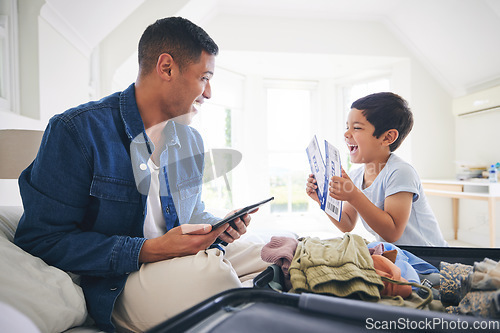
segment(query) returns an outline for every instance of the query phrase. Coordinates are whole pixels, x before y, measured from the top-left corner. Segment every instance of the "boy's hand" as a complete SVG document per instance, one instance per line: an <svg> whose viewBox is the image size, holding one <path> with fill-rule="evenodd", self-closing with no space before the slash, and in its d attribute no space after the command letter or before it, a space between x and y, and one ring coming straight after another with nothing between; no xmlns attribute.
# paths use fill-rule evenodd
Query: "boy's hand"
<svg viewBox="0 0 500 333"><path fill-rule="evenodd" d="M316 184L316 180L314 176L314 174L310 174L306 184L306 191L307 195L319 204L320 204L319 198L317 194L316 189L318 188Z"/></svg>
<svg viewBox="0 0 500 333"><path fill-rule="evenodd" d="M359 191L342 167L342 176L340 177L336 176L332 176L329 185L329 192L332 197L338 200L345 201L351 201Z"/></svg>

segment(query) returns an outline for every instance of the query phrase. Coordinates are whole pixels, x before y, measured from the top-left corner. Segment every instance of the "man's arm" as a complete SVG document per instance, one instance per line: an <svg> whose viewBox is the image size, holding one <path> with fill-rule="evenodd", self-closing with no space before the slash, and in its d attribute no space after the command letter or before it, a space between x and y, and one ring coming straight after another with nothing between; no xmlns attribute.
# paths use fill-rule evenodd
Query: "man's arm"
<svg viewBox="0 0 500 333"><path fill-rule="evenodd" d="M112 276L121 275L138 269L138 257L144 238L132 237L116 233L116 226L132 225L132 221L143 217L140 203L106 200L100 200L100 206L92 202L98 198L90 196L91 190L97 194L103 189L93 176L92 157L75 127L65 118L60 116L52 118L46 130L36 159L20 176L19 184L24 206L24 214L19 223L14 242L28 252L61 269L81 274L99 276ZM112 211L105 207L116 207Z"/></svg>
<svg viewBox="0 0 500 333"><path fill-rule="evenodd" d="M226 226L222 226L212 231L211 225L207 224L194 225L190 224L185 224L170 230L161 237L146 240L143 245L140 252L139 259L140 263L155 262L163 260L195 254L199 251L206 249L224 232Z"/></svg>

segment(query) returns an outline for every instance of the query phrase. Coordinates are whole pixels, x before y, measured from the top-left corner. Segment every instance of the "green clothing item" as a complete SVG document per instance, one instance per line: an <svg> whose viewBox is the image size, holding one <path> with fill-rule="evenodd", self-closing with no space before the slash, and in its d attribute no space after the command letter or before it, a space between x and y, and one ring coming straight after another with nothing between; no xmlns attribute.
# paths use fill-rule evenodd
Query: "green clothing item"
<svg viewBox="0 0 500 333"><path fill-rule="evenodd" d="M369 300L377 300L381 298L380 292L384 287L381 277L376 273L365 239L357 235L347 233L341 238L325 240L308 237L299 242L289 270L292 287L291 291L296 293L307 292L330 294L341 297L358 296L362 299Z"/></svg>

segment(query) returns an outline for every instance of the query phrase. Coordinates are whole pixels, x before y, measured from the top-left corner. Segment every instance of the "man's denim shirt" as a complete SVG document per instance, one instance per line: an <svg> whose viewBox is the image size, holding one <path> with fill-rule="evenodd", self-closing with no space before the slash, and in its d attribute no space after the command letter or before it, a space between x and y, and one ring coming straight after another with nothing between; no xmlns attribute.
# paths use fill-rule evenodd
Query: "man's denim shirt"
<svg viewBox="0 0 500 333"><path fill-rule="evenodd" d="M144 168L154 147L145 133L144 126L136 104L134 83L124 91L108 96L99 101L84 104L53 117L46 128L37 157L18 179L25 212L16 231L15 243L25 250L62 270L80 274L89 313L101 329L108 331L114 330L111 319L114 302L124 287L128 274L139 269L139 254L145 239L143 235L146 201L150 180L149 168ZM205 212L201 197L204 151L203 142L198 132L188 126L169 121L166 128L168 137L167 146L161 156L162 169L168 176L161 199L165 219L176 223L212 223L218 219Z"/></svg>

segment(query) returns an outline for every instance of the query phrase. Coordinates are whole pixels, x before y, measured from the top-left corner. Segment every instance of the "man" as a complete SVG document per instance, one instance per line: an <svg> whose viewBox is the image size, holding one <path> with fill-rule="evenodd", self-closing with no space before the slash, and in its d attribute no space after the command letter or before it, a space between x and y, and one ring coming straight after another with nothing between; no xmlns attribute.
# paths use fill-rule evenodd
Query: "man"
<svg viewBox="0 0 500 333"><path fill-rule="evenodd" d="M187 125L204 101L211 97L210 79L213 75L218 46L201 28L182 18L166 18L157 21L145 30L139 43L139 73L136 82L123 91L69 110L52 118L47 127L36 159L20 176L19 183L25 211L16 233L15 243L50 264L80 275L89 313L102 330L143 331L208 297L226 289L242 286L243 276L255 274L268 265L259 258L261 245L232 243L245 232L250 219L248 214L234 221L233 227L227 225L213 230L210 225L218 219L206 212L200 198L203 166L203 142L198 132ZM211 246L216 240L231 244L224 249Z"/></svg>

